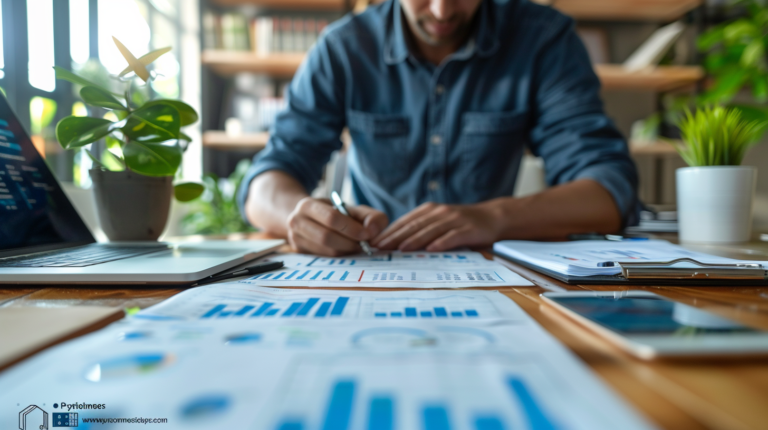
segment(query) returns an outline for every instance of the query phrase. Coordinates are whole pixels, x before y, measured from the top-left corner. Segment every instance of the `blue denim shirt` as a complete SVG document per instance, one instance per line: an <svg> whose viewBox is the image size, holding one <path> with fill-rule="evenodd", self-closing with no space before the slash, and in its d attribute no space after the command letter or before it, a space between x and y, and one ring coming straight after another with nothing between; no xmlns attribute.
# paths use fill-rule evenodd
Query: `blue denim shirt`
<svg viewBox="0 0 768 430"><path fill-rule="evenodd" d="M635 222L637 173L623 138L605 114L599 95L599 83L571 19L552 9L522 0L483 0L475 20L474 31L466 44L437 67L418 58L409 50L398 0L389 0L358 15L349 15L330 26L307 56L288 88L287 109L277 117L268 145L256 157L238 196L242 211L252 178L274 168L294 176L309 192L316 187L332 152L341 148L340 131L348 126L353 141L348 160L355 201L384 211L392 221L424 202L470 204L512 194L525 147L544 160L547 184L554 185L589 177L609 190L622 215L624 224Z"/></svg>

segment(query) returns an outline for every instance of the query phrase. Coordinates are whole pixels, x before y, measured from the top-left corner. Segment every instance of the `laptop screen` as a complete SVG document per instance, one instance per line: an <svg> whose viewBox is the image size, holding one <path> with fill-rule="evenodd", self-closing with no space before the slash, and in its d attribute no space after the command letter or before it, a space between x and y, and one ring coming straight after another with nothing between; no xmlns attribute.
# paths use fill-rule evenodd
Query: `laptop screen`
<svg viewBox="0 0 768 430"><path fill-rule="evenodd" d="M23 248L40 247L46 246L54 248L67 245L76 245L94 242L94 238L72 206L70 202L12 111L5 97L0 94L0 256L12 254Z"/></svg>

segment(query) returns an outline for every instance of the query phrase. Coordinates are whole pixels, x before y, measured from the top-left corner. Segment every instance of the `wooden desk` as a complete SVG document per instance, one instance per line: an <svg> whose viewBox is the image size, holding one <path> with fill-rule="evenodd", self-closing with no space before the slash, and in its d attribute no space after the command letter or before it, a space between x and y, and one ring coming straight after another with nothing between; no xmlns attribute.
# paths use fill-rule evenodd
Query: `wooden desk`
<svg viewBox="0 0 768 430"><path fill-rule="evenodd" d="M541 305L539 294L546 291L542 286L552 285L571 290L598 290L627 289L627 286L570 286L508 262L508 266L540 286L500 289L587 363L610 387L662 429L768 429L768 359L703 361L643 362L628 355ZM118 287L0 287L0 306L67 306L96 305L145 308L180 292L183 288L151 287L128 288ZM700 288L647 286L631 288L652 291L681 302L702 308L768 330L768 287L704 287ZM708 248L703 251L739 258L768 259L768 244Z"/></svg>

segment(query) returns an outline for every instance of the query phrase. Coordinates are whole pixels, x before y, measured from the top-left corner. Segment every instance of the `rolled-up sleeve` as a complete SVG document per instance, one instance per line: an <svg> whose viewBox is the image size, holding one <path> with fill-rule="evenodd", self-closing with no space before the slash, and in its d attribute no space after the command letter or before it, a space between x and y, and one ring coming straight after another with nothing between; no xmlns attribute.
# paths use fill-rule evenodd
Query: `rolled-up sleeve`
<svg viewBox="0 0 768 430"><path fill-rule="evenodd" d="M540 57L535 67L535 123L530 135L532 153L544 159L547 184L555 185L581 179L591 179L601 184L612 196L622 216L622 226L636 224L638 211L637 188L638 179L636 167L629 154L626 142L609 118L605 115L599 93L600 83L592 68L585 48L575 32L572 19L563 18L560 24L551 26L552 32L545 38Z"/></svg>
<svg viewBox="0 0 768 430"><path fill-rule="evenodd" d="M333 39L327 32L319 40L297 71L287 91L287 108L277 116L275 123L270 132L270 138L265 149L255 156L253 164L244 178L238 191L237 200L243 218L247 220L245 213L245 207L250 185L254 178L262 173L272 170L280 170L290 175L300 182L309 193L313 190L322 176L323 170L333 152L341 148L340 134L345 123L343 100L343 67L336 59L333 53Z"/></svg>

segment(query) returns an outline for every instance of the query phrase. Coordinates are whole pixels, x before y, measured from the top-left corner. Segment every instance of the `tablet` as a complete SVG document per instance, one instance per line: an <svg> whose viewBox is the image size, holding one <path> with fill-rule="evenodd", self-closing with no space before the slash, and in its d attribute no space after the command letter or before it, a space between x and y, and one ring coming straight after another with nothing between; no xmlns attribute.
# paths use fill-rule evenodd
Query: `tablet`
<svg viewBox="0 0 768 430"><path fill-rule="evenodd" d="M748 327L698 308L675 302L658 295L643 291L622 291L618 292L589 292L541 293L544 303L556 309L634 355L644 359L652 359L660 357L686 357L719 356L723 357L768 355L768 332Z"/></svg>

